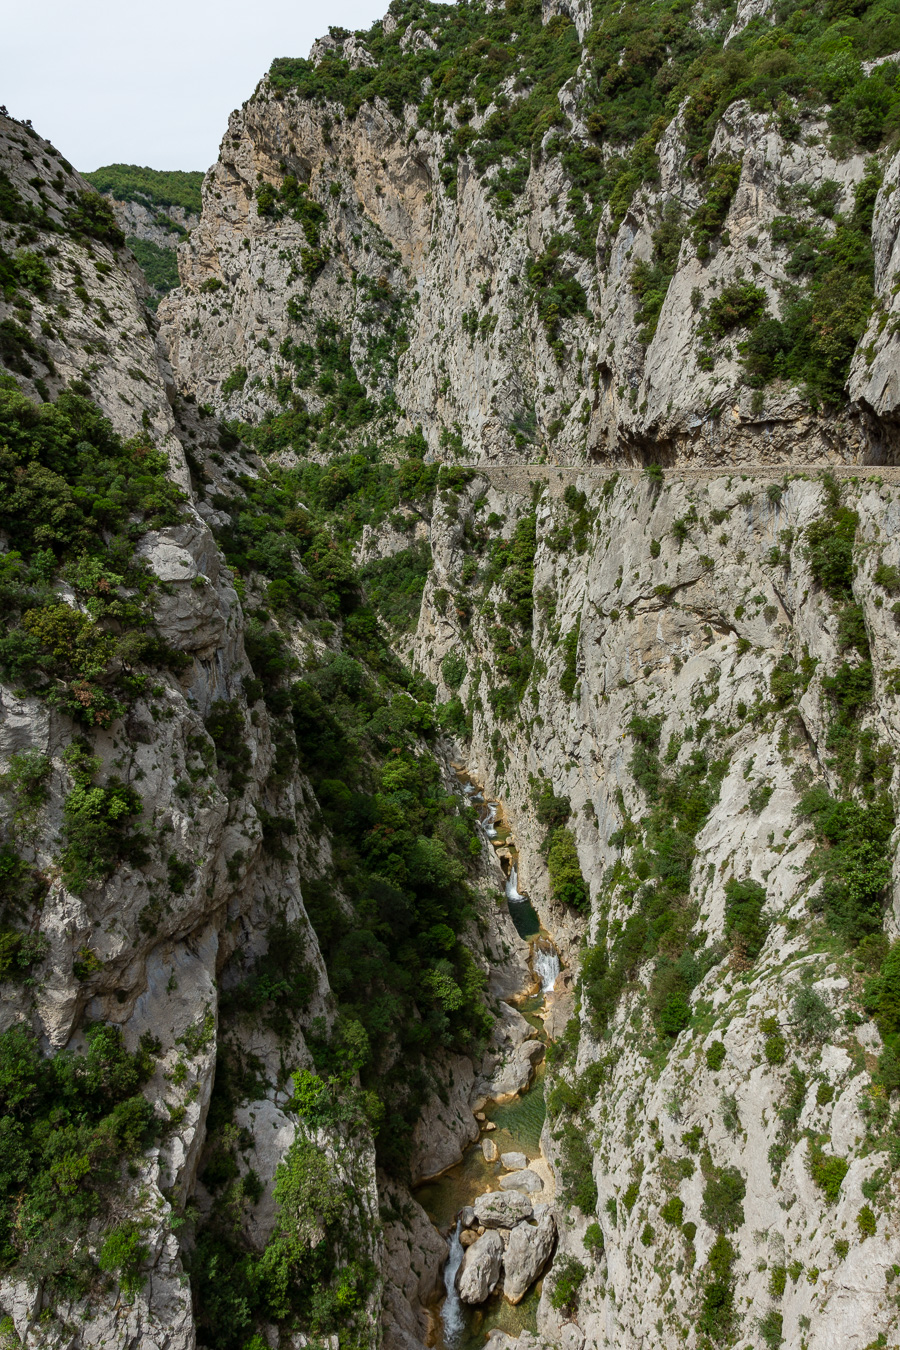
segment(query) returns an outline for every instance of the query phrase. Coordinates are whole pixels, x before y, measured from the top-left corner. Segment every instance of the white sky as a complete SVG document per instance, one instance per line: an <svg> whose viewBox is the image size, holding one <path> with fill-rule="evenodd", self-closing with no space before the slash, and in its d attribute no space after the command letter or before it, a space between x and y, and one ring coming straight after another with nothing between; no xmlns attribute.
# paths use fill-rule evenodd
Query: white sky
<svg viewBox="0 0 900 1350"><path fill-rule="evenodd" d="M307 57L312 42L333 24L352 29L367 27L387 11L388 0L334 0L330 5L301 0L147 0L139 5L132 0L34 0L5 7L0 44L0 100L14 117L31 119L36 130L50 140L77 169L88 172L108 163L122 162L162 169L206 170L216 158L229 113L249 97L275 56Z"/></svg>

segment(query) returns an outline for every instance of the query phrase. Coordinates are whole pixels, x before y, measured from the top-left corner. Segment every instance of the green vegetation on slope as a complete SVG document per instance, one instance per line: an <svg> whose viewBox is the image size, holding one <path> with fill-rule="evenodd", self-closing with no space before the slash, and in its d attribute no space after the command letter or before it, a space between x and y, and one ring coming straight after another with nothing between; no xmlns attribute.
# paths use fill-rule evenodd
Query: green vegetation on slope
<svg viewBox="0 0 900 1350"><path fill-rule="evenodd" d="M134 165L112 164L82 175L100 194L110 194L119 200L134 201L146 200L156 206L165 207L178 206L191 213L199 215L201 210L201 190L204 174L198 171L161 171Z"/></svg>
<svg viewBox="0 0 900 1350"><path fill-rule="evenodd" d="M149 285L157 295L150 301L153 308L157 307L159 299L180 284L175 250L171 248L164 248L151 242L128 236L125 241L134 255Z"/></svg>
<svg viewBox="0 0 900 1350"><path fill-rule="evenodd" d="M84 1296L97 1281L98 1263L84 1237L89 1225L101 1224L100 1269L117 1272L123 1292L133 1292L145 1282L137 1271L146 1253L139 1241L128 1243L129 1226L113 1223L128 1187L124 1164L139 1155L160 1128L151 1106L139 1090L152 1071L156 1047L146 1039L137 1055L126 1052L118 1028L96 1025L86 1028L85 1048L44 1058L35 1036L20 1023L0 1035L0 1261L7 1271L70 1298Z"/></svg>
<svg viewBox="0 0 900 1350"><path fill-rule="evenodd" d="M0 526L10 544L0 563L0 609L5 625L0 641L0 669L12 686L36 694L84 725L105 725L121 714L149 678L133 668L139 665L183 666L185 654L169 650L154 631L149 602L157 581L135 550L146 531L178 522L183 494L167 479L168 461L142 436L124 443L91 401L67 391L56 402L37 406L20 393L9 376L0 385ZM61 580L71 586L84 607L65 604L56 588Z"/></svg>

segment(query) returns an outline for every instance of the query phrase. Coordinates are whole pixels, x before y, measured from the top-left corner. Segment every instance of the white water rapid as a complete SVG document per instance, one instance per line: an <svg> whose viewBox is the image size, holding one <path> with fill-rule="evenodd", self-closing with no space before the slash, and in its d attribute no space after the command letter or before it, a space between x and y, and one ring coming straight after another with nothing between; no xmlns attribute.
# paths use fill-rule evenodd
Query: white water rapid
<svg viewBox="0 0 900 1350"><path fill-rule="evenodd" d="M507 900L513 902L519 902L527 898L519 894L517 887L517 868L513 865L510 870L509 878L507 880L505 888L505 895Z"/></svg>
<svg viewBox="0 0 900 1350"><path fill-rule="evenodd" d="M453 1350L459 1343L465 1328L462 1305L456 1286L457 1275L464 1256L464 1250L460 1241L461 1221L458 1220L453 1234L450 1239L450 1249L444 1272L444 1283L446 1295L441 1311L444 1346L449 1350Z"/></svg>
<svg viewBox="0 0 900 1350"><path fill-rule="evenodd" d="M558 952L548 944L546 948L536 943L533 950L533 965L534 971L541 984L541 992L551 992L554 988L556 979L560 972L560 960Z"/></svg>
<svg viewBox="0 0 900 1350"><path fill-rule="evenodd" d="M497 837L497 831L493 824L497 818L497 809L496 805L492 803L487 803L487 814L484 820L480 822L486 838L490 840Z"/></svg>

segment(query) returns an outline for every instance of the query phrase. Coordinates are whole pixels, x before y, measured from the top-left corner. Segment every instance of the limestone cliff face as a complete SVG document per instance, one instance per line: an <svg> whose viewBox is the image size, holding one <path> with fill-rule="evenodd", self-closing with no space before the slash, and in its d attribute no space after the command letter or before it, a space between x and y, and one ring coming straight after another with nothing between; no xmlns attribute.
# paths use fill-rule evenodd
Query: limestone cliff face
<svg viewBox="0 0 900 1350"><path fill-rule="evenodd" d="M317 937L303 902L307 881L333 868L331 845L311 783L289 754L286 772L284 730L275 726L245 651L248 618L210 526L228 519L208 498L229 491L239 472L255 479L261 462L178 395L144 301L146 288L111 214L32 129L5 119L0 123L4 260L14 259L0 314L5 390L32 397L23 414L32 428L63 388L93 402L140 457L154 445L168 457L168 475L183 491L180 523L140 533L137 556L153 586L153 631L176 660L139 679L125 713L84 725L9 679L0 686L3 867L23 853L23 875L44 879L14 911L18 928L3 930L17 944L23 925L35 954L26 979L3 974L0 1032L32 1031L45 1055L84 1055L93 1024L120 1029L126 1052L148 1046L153 1070L142 1090L155 1114L155 1145L134 1157L115 1185L112 1215L87 1218L77 1237L80 1262L93 1263L93 1285L69 1296L8 1263L0 1283L4 1332L30 1345L140 1346L189 1350L197 1343L197 1305L186 1271L204 1225L221 1201L222 1180L212 1180L219 1149L237 1189L232 1221L247 1251L260 1253L274 1234L279 1208L272 1191L277 1171L298 1144L315 1152L344 1201L355 1261L370 1274L357 1306L372 1346L381 1344L383 1318L391 1344L417 1350L428 1328L422 1304L432 1296L445 1246L400 1182L376 1175L373 1137L365 1120L302 1122L293 1099L293 1075L314 1066L306 1036L329 1037L338 1010ZM60 850L71 826L72 793L89 781L136 794L142 847L77 886L60 865ZM422 1095L432 1128L415 1145L412 1179L450 1166L472 1133L475 1074L470 1059L434 1057ZM523 945L496 901L503 877L489 849L471 863L479 897L466 940L492 998L509 995L529 982ZM290 941L302 950L303 1011L273 1026L234 1007L262 961L282 958L277 945ZM125 1267L95 1265L112 1223L135 1235L140 1275L120 1290ZM37 763L43 786L25 828L15 810L14 765ZM298 625L286 638L306 660L330 655L319 631ZM77 624L93 612L67 580L58 580L58 606ZM232 719L231 760L210 732L218 708ZM229 1108L210 1131L207 1117L215 1083ZM226 1083L226 1061L250 1073L236 1097ZM5 622L23 606L16 592L4 592ZM451 1108L428 1096L453 1084ZM13 568L18 556L4 533L0 547ZM398 1217L382 1226L378 1204L396 1208ZM455 781L440 747L450 802ZM272 821L286 840L273 847ZM3 435L22 433L13 418Z"/></svg>
<svg viewBox="0 0 900 1350"><path fill-rule="evenodd" d="M183 287L162 306L163 337L182 385L223 414L253 420L288 406L291 384L311 412L324 404L291 370L290 344L312 341L326 315L350 336L354 368L375 400L392 391L407 426L421 425L434 455L468 460L641 463L653 459L700 463L891 462L891 434L868 411L884 415L894 407L873 353L891 338L887 322L896 159L886 160L875 211L877 327L861 341L849 387L854 404L826 411L798 383L749 381L740 352L754 320L726 319L716 327L716 305L747 285L770 315L783 314L797 279L796 241L811 230L826 248L837 213L852 214L856 192L867 171L864 153L834 158L825 121L809 114L783 134L778 120L738 101L721 117L699 166L681 109L654 143L655 174L622 206L608 204L592 225L591 248L577 247L571 216L572 181L554 147L552 128L533 151L524 189L513 207L498 204L493 179L455 148L461 134L474 138L502 108L496 101L462 122L448 109L443 132L419 125L412 105L401 114L376 97L351 117L335 102L314 103L266 78L231 122L204 188L202 223L179 252ZM595 156L584 110L586 84L579 74L558 90L558 107L575 145ZM287 176L315 210L315 223L277 199ZM652 282L663 297L649 321L637 274L661 265ZM393 362L378 360L379 340L401 325ZM711 216L708 203L713 178L721 192ZM445 185L446 165L456 160L451 192ZM360 69L357 36L348 63ZM578 11L583 39L591 17ZM314 64L335 51L314 49Z"/></svg>
<svg viewBox="0 0 900 1350"><path fill-rule="evenodd" d="M547 1343L573 1346L694 1344L691 1330L703 1308L717 1226L709 1180L732 1168L744 1186L730 1229L731 1334L753 1345L761 1319L781 1328L786 1345L863 1346L898 1333L892 1286L898 1214L892 1182L880 1190L887 1153L872 1122L871 1070L881 1044L877 1026L858 1012L863 966L822 947L813 828L800 802L816 782L842 799L832 679L844 660L835 605L815 581L801 540L827 507L821 484L797 478L778 485L729 475L692 483L669 478L661 490L637 474L604 479L537 471L479 475L436 514L432 537L434 564L417 636L417 659L438 683L447 652L465 651L467 673L458 691L474 719L468 766L508 802L515 824L520 890L527 891L572 961L582 966L579 1047L561 1076L577 1088L561 1095L544 1137L569 1202L560 1243L586 1270L577 1303L557 1311L546 1282L539 1323ZM697 755L721 775L688 853L689 881L681 900L700 953L713 963L689 995L697 1016L689 1030L658 1035L659 962L638 949L602 1036L595 943L615 961L622 939L660 881L649 862L647 782L635 753L652 720L664 774L676 778ZM503 598L502 581L470 609L472 620L461 628L463 540L490 515L507 538L530 511L534 484L542 485L536 508L534 671L517 711L509 718L492 713L492 690L499 688L492 610ZM862 483L845 489L845 501L859 516L854 592L869 638L875 690L861 717L885 755L885 786L896 783L897 716L892 682L897 650L896 619L872 573L897 554L900 518L896 484ZM536 783L571 805L569 823L592 900L584 916L555 901L540 846L547 829L535 818ZM768 933L755 960L730 950L729 884L756 882ZM564 1132L571 1122L585 1139L597 1200L582 1211L571 1199L578 1174ZM592 521L579 553L557 542L574 522L561 490L577 483ZM816 1147L843 1159L840 1193L826 1194L814 1180ZM888 845L887 932L898 931L898 874L893 839ZM819 1030L798 1023L797 995L806 989L819 997ZM778 674L804 661L807 675L781 703ZM601 1225L604 1251L583 1241L588 1221ZM869 1204L873 1235L862 1237L858 1216Z"/></svg>
<svg viewBox="0 0 900 1350"><path fill-rule="evenodd" d="M243 1255L271 1282L274 1323L246 1323L269 1346L311 1343L282 1296L290 1240L317 1241L343 1201L340 1262L321 1278L354 1323L325 1333L325 1343L421 1350L447 1246L398 1177L375 1169L384 1103L361 1089L337 1003L352 1001L354 916L373 922L359 945L380 969L375 927L412 924L398 891L409 879L385 844L422 803L401 777L434 756L443 832L417 849L426 913L466 819L452 761L500 798L513 833L504 850L567 962L548 1024L555 1038L544 1146L553 1167L559 1251L543 1288L534 1347L777 1345L863 1350L897 1336L896 951L900 920L896 843L900 509L894 476L826 479L813 469L894 462L897 157L832 137L831 109L730 102L699 149L691 98L678 99L642 145L602 141L592 64L607 16L583 3L503 6L534 45L546 34L570 55L538 126L489 162L486 146L545 76L511 69L482 102L455 97L434 116L430 74L410 94L403 63L451 46L455 21L487 23L500 9L395 4L369 35L332 31L297 75L276 67L230 122L179 261L182 286L149 315L144 284L115 223L45 140L2 119L0 356L17 389L48 405L66 390L94 401L139 458L158 448L185 495L179 523L151 528L134 516L160 664L138 674L126 714L85 725L11 679L0 687L2 791L31 763L44 765L39 810L2 816L3 839L41 882L6 940L35 955L26 978L2 980L0 1031L33 1030L45 1055L84 1052L92 1023L120 1028L126 1049L150 1055L156 1142L123 1167L115 1214L87 1221L72 1252L93 1270L91 1289L66 1303L24 1267L0 1279L1 1310L27 1345L203 1347L217 1306L240 1308ZM502 904L499 857L473 835L458 933L435 921L406 943L406 985L431 979L430 1027L467 1007L483 1021L466 1054L443 1049L409 1067L417 1105L403 1117L410 1184L452 1165L476 1133L474 1101L520 1090L540 1049L523 1018L497 1005L529 984L525 950ZM144 842L92 885L68 886L60 859L87 762L90 780L139 794ZM859 268L805 323L825 385L787 378L799 293L834 254ZM93 622L77 559L41 557L29 585L52 572L59 661ZM755 0L725 14L691 12L690 41L722 23L722 45L779 17ZM381 737L384 762L366 805L336 775ZM424 585L416 632L380 629L374 610ZM620 173L587 212L579 173ZM384 88L352 106L344 81L385 74ZM113 1219L141 1278L103 1250ZM348 821L374 859L362 883L345 830ZM465 952L465 995L444 955L458 940ZM381 1026L386 1074L397 1068L390 1011ZM153 243L155 226L129 205L127 226ZM3 600L35 627L30 590ZM357 556L382 591L350 574L348 537ZM462 56L514 59L473 39ZM342 725L350 687L367 719ZM0 546L13 576L15 521ZM112 641L133 594L104 631Z"/></svg>
<svg viewBox="0 0 900 1350"><path fill-rule="evenodd" d="M123 200L110 193L103 193L111 205L118 223L127 237L132 237L154 244L160 248L175 248L183 241L185 234L191 232L199 222L199 216L179 205L158 206L148 200Z"/></svg>

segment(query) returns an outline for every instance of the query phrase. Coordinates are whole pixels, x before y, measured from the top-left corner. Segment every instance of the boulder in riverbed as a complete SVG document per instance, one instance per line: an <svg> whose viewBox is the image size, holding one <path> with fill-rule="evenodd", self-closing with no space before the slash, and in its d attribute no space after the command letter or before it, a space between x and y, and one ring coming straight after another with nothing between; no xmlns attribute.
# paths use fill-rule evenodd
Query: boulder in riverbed
<svg viewBox="0 0 900 1350"><path fill-rule="evenodd" d="M513 1304L518 1303L541 1272L551 1253L556 1233L555 1223L551 1214L545 1214L536 1226L526 1223L519 1224L511 1232L504 1256L504 1276L503 1295Z"/></svg>
<svg viewBox="0 0 900 1350"><path fill-rule="evenodd" d="M528 1160L524 1153L518 1152L506 1152L501 1155L501 1162L504 1168L511 1170L519 1170L528 1167Z"/></svg>
<svg viewBox="0 0 900 1350"><path fill-rule="evenodd" d="M499 1233L492 1229L487 1231L467 1249L458 1278L458 1288L460 1299L467 1304L477 1304L485 1301L495 1287L499 1279L503 1249L503 1243Z"/></svg>
<svg viewBox="0 0 900 1350"><path fill-rule="evenodd" d="M474 1202L475 1213L479 1223L487 1229L512 1228L522 1220L532 1216L532 1206L526 1195L516 1191L506 1193L502 1191L493 1191L479 1197Z"/></svg>
<svg viewBox="0 0 900 1350"><path fill-rule="evenodd" d="M488 1162L492 1162L496 1161L498 1154L498 1150L496 1144L490 1139L486 1138L481 1140L481 1146L484 1158Z"/></svg>
<svg viewBox="0 0 900 1350"><path fill-rule="evenodd" d="M499 1186L506 1191L522 1191L528 1193L535 1193L543 1189L543 1183L540 1177L533 1171L529 1169L524 1169L503 1175L499 1181Z"/></svg>

